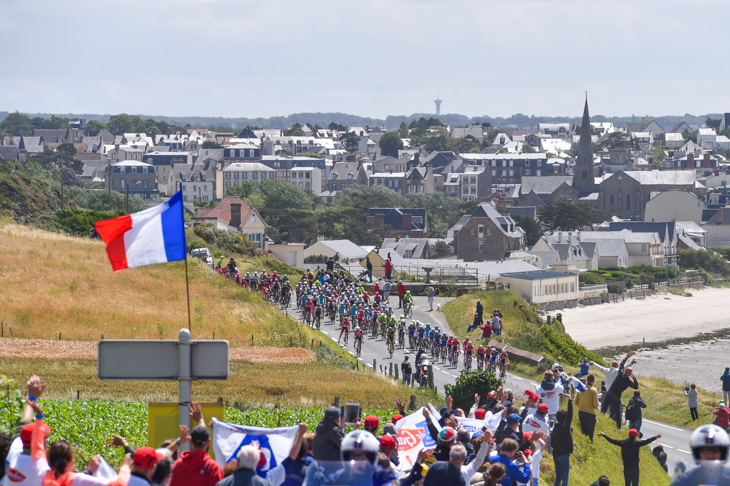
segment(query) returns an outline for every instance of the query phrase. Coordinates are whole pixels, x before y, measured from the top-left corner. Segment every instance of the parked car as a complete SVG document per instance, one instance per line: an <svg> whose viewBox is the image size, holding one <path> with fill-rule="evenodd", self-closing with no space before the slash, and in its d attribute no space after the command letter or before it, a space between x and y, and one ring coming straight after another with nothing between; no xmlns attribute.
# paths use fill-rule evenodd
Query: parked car
<svg viewBox="0 0 730 486"><path fill-rule="evenodd" d="M213 260L211 253L207 247L201 248L196 248L192 250L191 255L193 257L199 258L207 264L211 264Z"/></svg>

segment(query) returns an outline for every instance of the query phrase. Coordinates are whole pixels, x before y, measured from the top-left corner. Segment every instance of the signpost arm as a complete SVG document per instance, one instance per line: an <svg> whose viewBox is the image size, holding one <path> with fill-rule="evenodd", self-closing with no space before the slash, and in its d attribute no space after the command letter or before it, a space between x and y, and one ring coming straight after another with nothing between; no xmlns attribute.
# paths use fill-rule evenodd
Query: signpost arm
<svg viewBox="0 0 730 486"><path fill-rule="evenodd" d="M189 411L188 407L191 402L191 332L187 329L181 329L179 332L179 343L178 347L179 353L179 412L179 425L190 427ZM188 443L179 445L181 452L188 449Z"/></svg>

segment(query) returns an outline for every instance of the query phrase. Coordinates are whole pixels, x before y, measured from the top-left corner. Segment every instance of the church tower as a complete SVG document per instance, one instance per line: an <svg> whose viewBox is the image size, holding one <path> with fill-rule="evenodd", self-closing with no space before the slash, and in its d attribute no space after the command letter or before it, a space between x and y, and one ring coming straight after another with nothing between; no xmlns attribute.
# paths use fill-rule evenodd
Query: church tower
<svg viewBox="0 0 730 486"><path fill-rule="evenodd" d="M573 186L581 197L585 196L596 191L594 176L593 157L590 119L587 98L586 94L586 98L581 126L577 161L574 168Z"/></svg>

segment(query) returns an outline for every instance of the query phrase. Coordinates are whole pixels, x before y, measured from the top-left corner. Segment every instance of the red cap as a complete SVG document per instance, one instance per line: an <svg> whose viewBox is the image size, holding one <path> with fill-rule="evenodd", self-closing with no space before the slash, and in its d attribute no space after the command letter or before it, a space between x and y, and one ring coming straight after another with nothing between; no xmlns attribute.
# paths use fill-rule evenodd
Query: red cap
<svg viewBox="0 0 730 486"><path fill-rule="evenodd" d="M632 428L632 429L629 430L629 436L632 437L636 437L638 436L638 432L637 430Z"/></svg>
<svg viewBox="0 0 730 486"><path fill-rule="evenodd" d="M162 455L157 453L152 447L145 446L140 448L135 451L133 458L133 463L135 468L142 469L147 469L153 467L159 460L163 459Z"/></svg>
<svg viewBox="0 0 730 486"><path fill-rule="evenodd" d="M364 422L364 426L366 430L377 429L379 425L379 420L377 416L371 415L366 417Z"/></svg>
<svg viewBox="0 0 730 486"><path fill-rule="evenodd" d="M488 399L490 400L496 397L496 391L490 391L487 396Z"/></svg>
<svg viewBox="0 0 730 486"><path fill-rule="evenodd" d="M392 418L392 423L395 424L401 419L404 418L402 414L394 414Z"/></svg>
<svg viewBox="0 0 730 486"><path fill-rule="evenodd" d="M545 413L549 412L549 408L547 404L543 403L539 404L538 403L537 410L540 412Z"/></svg>
<svg viewBox="0 0 730 486"><path fill-rule="evenodd" d="M20 436L24 445L30 445L32 437L33 430L35 429L35 423L27 423L21 430ZM42 428L44 435L48 435L50 432L50 428L45 422L42 426Z"/></svg>
<svg viewBox="0 0 730 486"><path fill-rule="evenodd" d="M532 432L523 432L523 440L525 441L529 441L532 437Z"/></svg>
<svg viewBox="0 0 730 486"><path fill-rule="evenodd" d="M481 408L480 408L475 411L475 418L478 419L484 419L484 418L486 414L486 410Z"/></svg>
<svg viewBox="0 0 730 486"><path fill-rule="evenodd" d="M383 449L392 449L396 447L396 441L394 437L390 435L386 434L381 437L380 442L380 447Z"/></svg>
<svg viewBox="0 0 730 486"><path fill-rule="evenodd" d="M536 402L539 400L539 396L534 391L527 389L525 390L525 394L531 402Z"/></svg>
<svg viewBox="0 0 730 486"><path fill-rule="evenodd" d="M532 453L533 452L529 449L527 449L523 452L526 457L529 457Z"/></svg>

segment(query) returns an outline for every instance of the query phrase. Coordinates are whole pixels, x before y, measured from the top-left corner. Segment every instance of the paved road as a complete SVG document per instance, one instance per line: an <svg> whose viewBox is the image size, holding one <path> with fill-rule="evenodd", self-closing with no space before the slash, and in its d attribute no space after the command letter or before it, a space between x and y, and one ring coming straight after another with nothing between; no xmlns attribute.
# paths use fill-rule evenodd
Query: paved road
<svg viewBox="0 0 730 486"><path fill-rule="evenodd" d="M667 454L669 470L671 474L677 462L683 461L689 466L693 465L689 444L690 430L650 420L644 419L642 425L642 432L646 438L661 433L663 437L648 446L652 448L657 444L662 444ZM372 368L374 358L379 371L382 365L386 373L391 363L398 368L406 356L410 356L409 360L413 366L415 354L407 350L396 349L391 360L385 344L385 340L381 338L374 340L368 337L363 342L361 357L357 358L360 364ZM444 315L435 308L433 312L429 311L426 297L414 297L414 319L432 324L448 330ZM433 363L434 375L434 384L438 389L439 393L443 394L446 385L454 383L463 367L455 369L437 362ZM508 373L505 387L522 394L526 388L534 389L538 384L528 379ZM334 325L329 324L329 319L322 320L321 331L336 342L340 334L338 322ZM288 312L297 318L302 318L293 303ZM354 357L355 352L351 333L347 349ZM607 434L614 438L624 438L612 430ZM437 298L435 302L442 304L450 300L449 298ZM628 430L625 426L622 433L627 434ZM391 299L397 304L397 295L395 300ZM596 440L604 440L596 436ZM396 310L396 316L401 311Z"/></svg>

